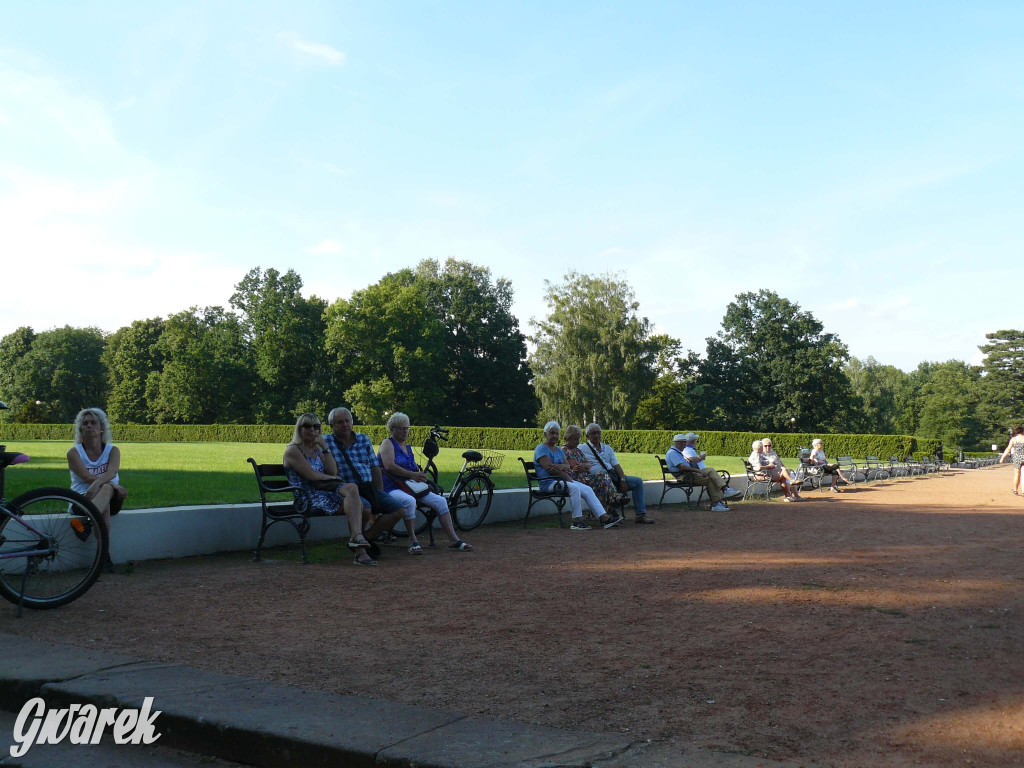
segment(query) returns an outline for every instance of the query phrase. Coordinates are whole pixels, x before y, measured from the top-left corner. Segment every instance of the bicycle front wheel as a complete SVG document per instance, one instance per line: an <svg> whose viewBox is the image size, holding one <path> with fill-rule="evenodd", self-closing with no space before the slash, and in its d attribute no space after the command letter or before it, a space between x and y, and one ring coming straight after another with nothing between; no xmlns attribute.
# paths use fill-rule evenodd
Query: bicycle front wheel
<svg viewBox="0 0 1024 768"><path fill-rule="evenodd" d="M471 474L453 490L448 500L449 507L453 517L454 526L462 531L470 531L480 525L485 519L490 507L494 491L493 483L488 475L482 471Z"/></svg>
<svg viewBox="0 0 1024 768"><path fill-rule="evenodd" d="M0 595L14 603L22 602L24 606L35 609L55 608L71 602L86 592L98 578L107 552L107 534L98 510L89 500L76 492L60 488L42 488L27 492L10 502L10 510L23 518L5 517L0 521L0 556L7 556L0 560ZM18 556L19 552L39 551L32 556Z"/></svg>

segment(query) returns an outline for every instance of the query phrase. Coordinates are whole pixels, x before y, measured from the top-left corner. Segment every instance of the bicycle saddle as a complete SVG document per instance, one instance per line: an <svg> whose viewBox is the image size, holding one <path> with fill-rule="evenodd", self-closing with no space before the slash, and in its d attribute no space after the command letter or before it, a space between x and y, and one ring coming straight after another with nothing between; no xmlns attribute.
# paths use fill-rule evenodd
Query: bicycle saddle
<svg viewBox="0 0 1024 768"><path fill-rule="evenodd" d="M0 468L5 468L12 465L23 463L29 461L29 456L25 454L14 452L2 452L0 455Z"/></svg>
<svg viewBox="0 0 1024 768"><path fill-rule="evenodd" d="M473 462L480 462L483 457L481 453L477 451L471 450L467 450L461 455L465 460Z"/></svg>

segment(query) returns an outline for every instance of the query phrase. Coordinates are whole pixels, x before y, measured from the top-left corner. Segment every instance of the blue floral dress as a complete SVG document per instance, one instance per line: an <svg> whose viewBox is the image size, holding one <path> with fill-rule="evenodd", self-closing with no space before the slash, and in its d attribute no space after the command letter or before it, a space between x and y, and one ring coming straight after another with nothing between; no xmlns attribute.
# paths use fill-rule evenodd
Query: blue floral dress
<svg viewBox="0 0 1024 768"><path fill-rule="evenodd" d="M308 493L313 507L322 510L329 515L335 514L341 506L342 499L337 492L325 491L314 488L309 481L292 468L288 467L287 473L291 485L304 488ZM312 468L321 473L325 472L321 449L318 449L312 457L306 456Z"/></svg>

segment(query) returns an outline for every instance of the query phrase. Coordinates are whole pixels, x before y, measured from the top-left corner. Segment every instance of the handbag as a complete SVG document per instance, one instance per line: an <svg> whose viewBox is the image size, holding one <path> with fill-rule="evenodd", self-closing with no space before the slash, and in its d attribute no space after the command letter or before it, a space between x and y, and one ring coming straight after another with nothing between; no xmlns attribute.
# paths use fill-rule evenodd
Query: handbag
<svg viewBox="0 0 1024 768"><path fill-rule="evenodd" d="M418 500L431 493L431 489L428 483L409 479L399 478L389 473L388 475L391 480L399 489Z"/></svg>

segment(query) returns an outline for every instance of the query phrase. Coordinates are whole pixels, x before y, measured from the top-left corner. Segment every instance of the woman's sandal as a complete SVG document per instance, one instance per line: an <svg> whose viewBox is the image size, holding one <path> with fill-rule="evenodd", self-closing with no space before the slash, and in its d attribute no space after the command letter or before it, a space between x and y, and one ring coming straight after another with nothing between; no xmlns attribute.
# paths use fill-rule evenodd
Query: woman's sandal
<svg viewBox="0 0 1024 768"><path fill-rule="evenodd" d="M378 564L377 560L370 558L366 560L360 560L358 554L354 559L354 565L359 566L377 566Z"/></svg>
<svg viewBox="0 0 1024 768"><path fill-rule="evenodd" d="M423 550L420 544L416 543L408 547L408 553L412 555L423 555Z"/></svg>
<svg viewBox="0 0 1024 768"><path fill-rule="evenodd" d="M357 550L367 548L369 548L370 544L361 533L359 535L351 537L348 542L348 548L352 550Z"/></svg>
<svg viewBox="0 0 1024 768"><path fill-rule="evenodd" d="M465 541L459 540L455 542L448 545L448 549L455 549L461 551L472 551L473 547Z"/></svg>

